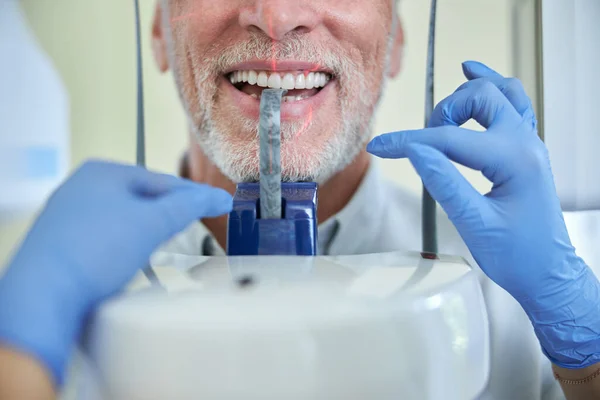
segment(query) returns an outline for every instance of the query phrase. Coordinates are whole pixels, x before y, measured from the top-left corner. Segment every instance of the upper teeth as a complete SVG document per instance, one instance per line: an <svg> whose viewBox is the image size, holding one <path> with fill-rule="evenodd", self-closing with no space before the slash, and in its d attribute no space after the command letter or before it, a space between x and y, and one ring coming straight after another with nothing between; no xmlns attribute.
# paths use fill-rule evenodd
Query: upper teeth
<svg viewBox="0 0 600 400"><path fill-rule="evenodd" d="M291 73L284 73L249 70L251 71L235 71L230 74L229 78L232 84L242 83L242 82L261 87L290 90L297 89L310 89L323 87L332 79L329 74L317 72L311 72L307 74L302 72L295 75Z"/></svg>

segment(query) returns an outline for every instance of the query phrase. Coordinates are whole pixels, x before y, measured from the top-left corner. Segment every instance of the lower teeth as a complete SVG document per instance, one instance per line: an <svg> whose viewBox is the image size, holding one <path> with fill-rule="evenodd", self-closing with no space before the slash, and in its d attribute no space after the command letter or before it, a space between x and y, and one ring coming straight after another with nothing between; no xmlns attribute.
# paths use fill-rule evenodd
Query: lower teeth
<svg viewBox="0 0 600 400"><path fill-rule="evenodd" d="M308 96L304 96L300 95L301 96L284 96L282 100L284 102L293 102L303 100L307 98L308 98ZM261 96L257 94L254 93L249 95L255 99L260 100L261 98Z"/></svg>

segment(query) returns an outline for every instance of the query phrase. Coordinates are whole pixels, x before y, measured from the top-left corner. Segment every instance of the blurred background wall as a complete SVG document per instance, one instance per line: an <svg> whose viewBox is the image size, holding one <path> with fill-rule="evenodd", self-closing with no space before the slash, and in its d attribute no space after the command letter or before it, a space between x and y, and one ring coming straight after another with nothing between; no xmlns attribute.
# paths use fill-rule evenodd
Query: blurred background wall
<svg viewBox="0 0 600 400"><path fill-rule="evenodd" d="M71 106L71 134L72 168L90 157L129 162L135 161L135 87L134 16L131 0L20 0L27 17L42 46L53 60L68 90ZM436 102L452 93L463 81L461 62L471 59L479 60L508 75L513 74L511 0L441 0L439 5L438 22L436 80ZM429 0L402 0L401 15L407 37L403 70L398 80L390 81L378 114L375 129L376 133L423 127L425 70ZM185 119L170 75L160 75L154 65L150 47L150 26L155 0L141 0L144 42L147 145L147 162L151 169L167 172L175 172L180 157L187 144ZM420 194L421 182L407 161L382 161L385 174L396 182ZM0 227L0 265L3 265L11 250L20 241L32 218L26 218ZM489 185L479 173L461 169L480 191L488 191Z"/></svg>

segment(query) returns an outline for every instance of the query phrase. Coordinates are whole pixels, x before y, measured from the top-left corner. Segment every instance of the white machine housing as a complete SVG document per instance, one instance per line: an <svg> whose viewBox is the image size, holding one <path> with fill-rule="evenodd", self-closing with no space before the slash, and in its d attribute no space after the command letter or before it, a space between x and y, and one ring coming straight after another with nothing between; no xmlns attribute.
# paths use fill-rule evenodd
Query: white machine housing
<svg viewBox="0 0 600 400"><path fill-rule="evenodd" d="M163 254L156 256L154 264L161 288L138 280L129 292L103 305L89 326L82 346L86 365L79 398L115 400L212 399L429 399L460 400L473 399L485 389L489 371L489 343L488 320L477 275L462 259L455 257L424 258L420 254L390 253L375 255L332 257L225 257L206 258Z"/></svg>

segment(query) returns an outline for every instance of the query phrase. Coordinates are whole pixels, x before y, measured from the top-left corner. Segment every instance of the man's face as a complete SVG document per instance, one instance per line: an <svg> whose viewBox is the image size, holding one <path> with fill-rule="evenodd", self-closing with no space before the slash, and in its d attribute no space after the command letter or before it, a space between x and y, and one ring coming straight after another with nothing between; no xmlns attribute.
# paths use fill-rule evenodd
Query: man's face
<svg viewBox="0 0 600 400"><path fill-rule="evenodd" d="M380 96L386 72L396 73L399 66L398 47L402 45L401 32L393 31L393 4L391 0L226 0L160 0L154 27L154 42L155 54L162 69L172 69L193 130L204 153L233 182L258 180L258 122L261 91L267 86L289 90L282 105L282 173L284 180L313 180L323 182L352 162L370 136L370 127L373 113ZM390 55L395 57L389 65Z"/></svg>

